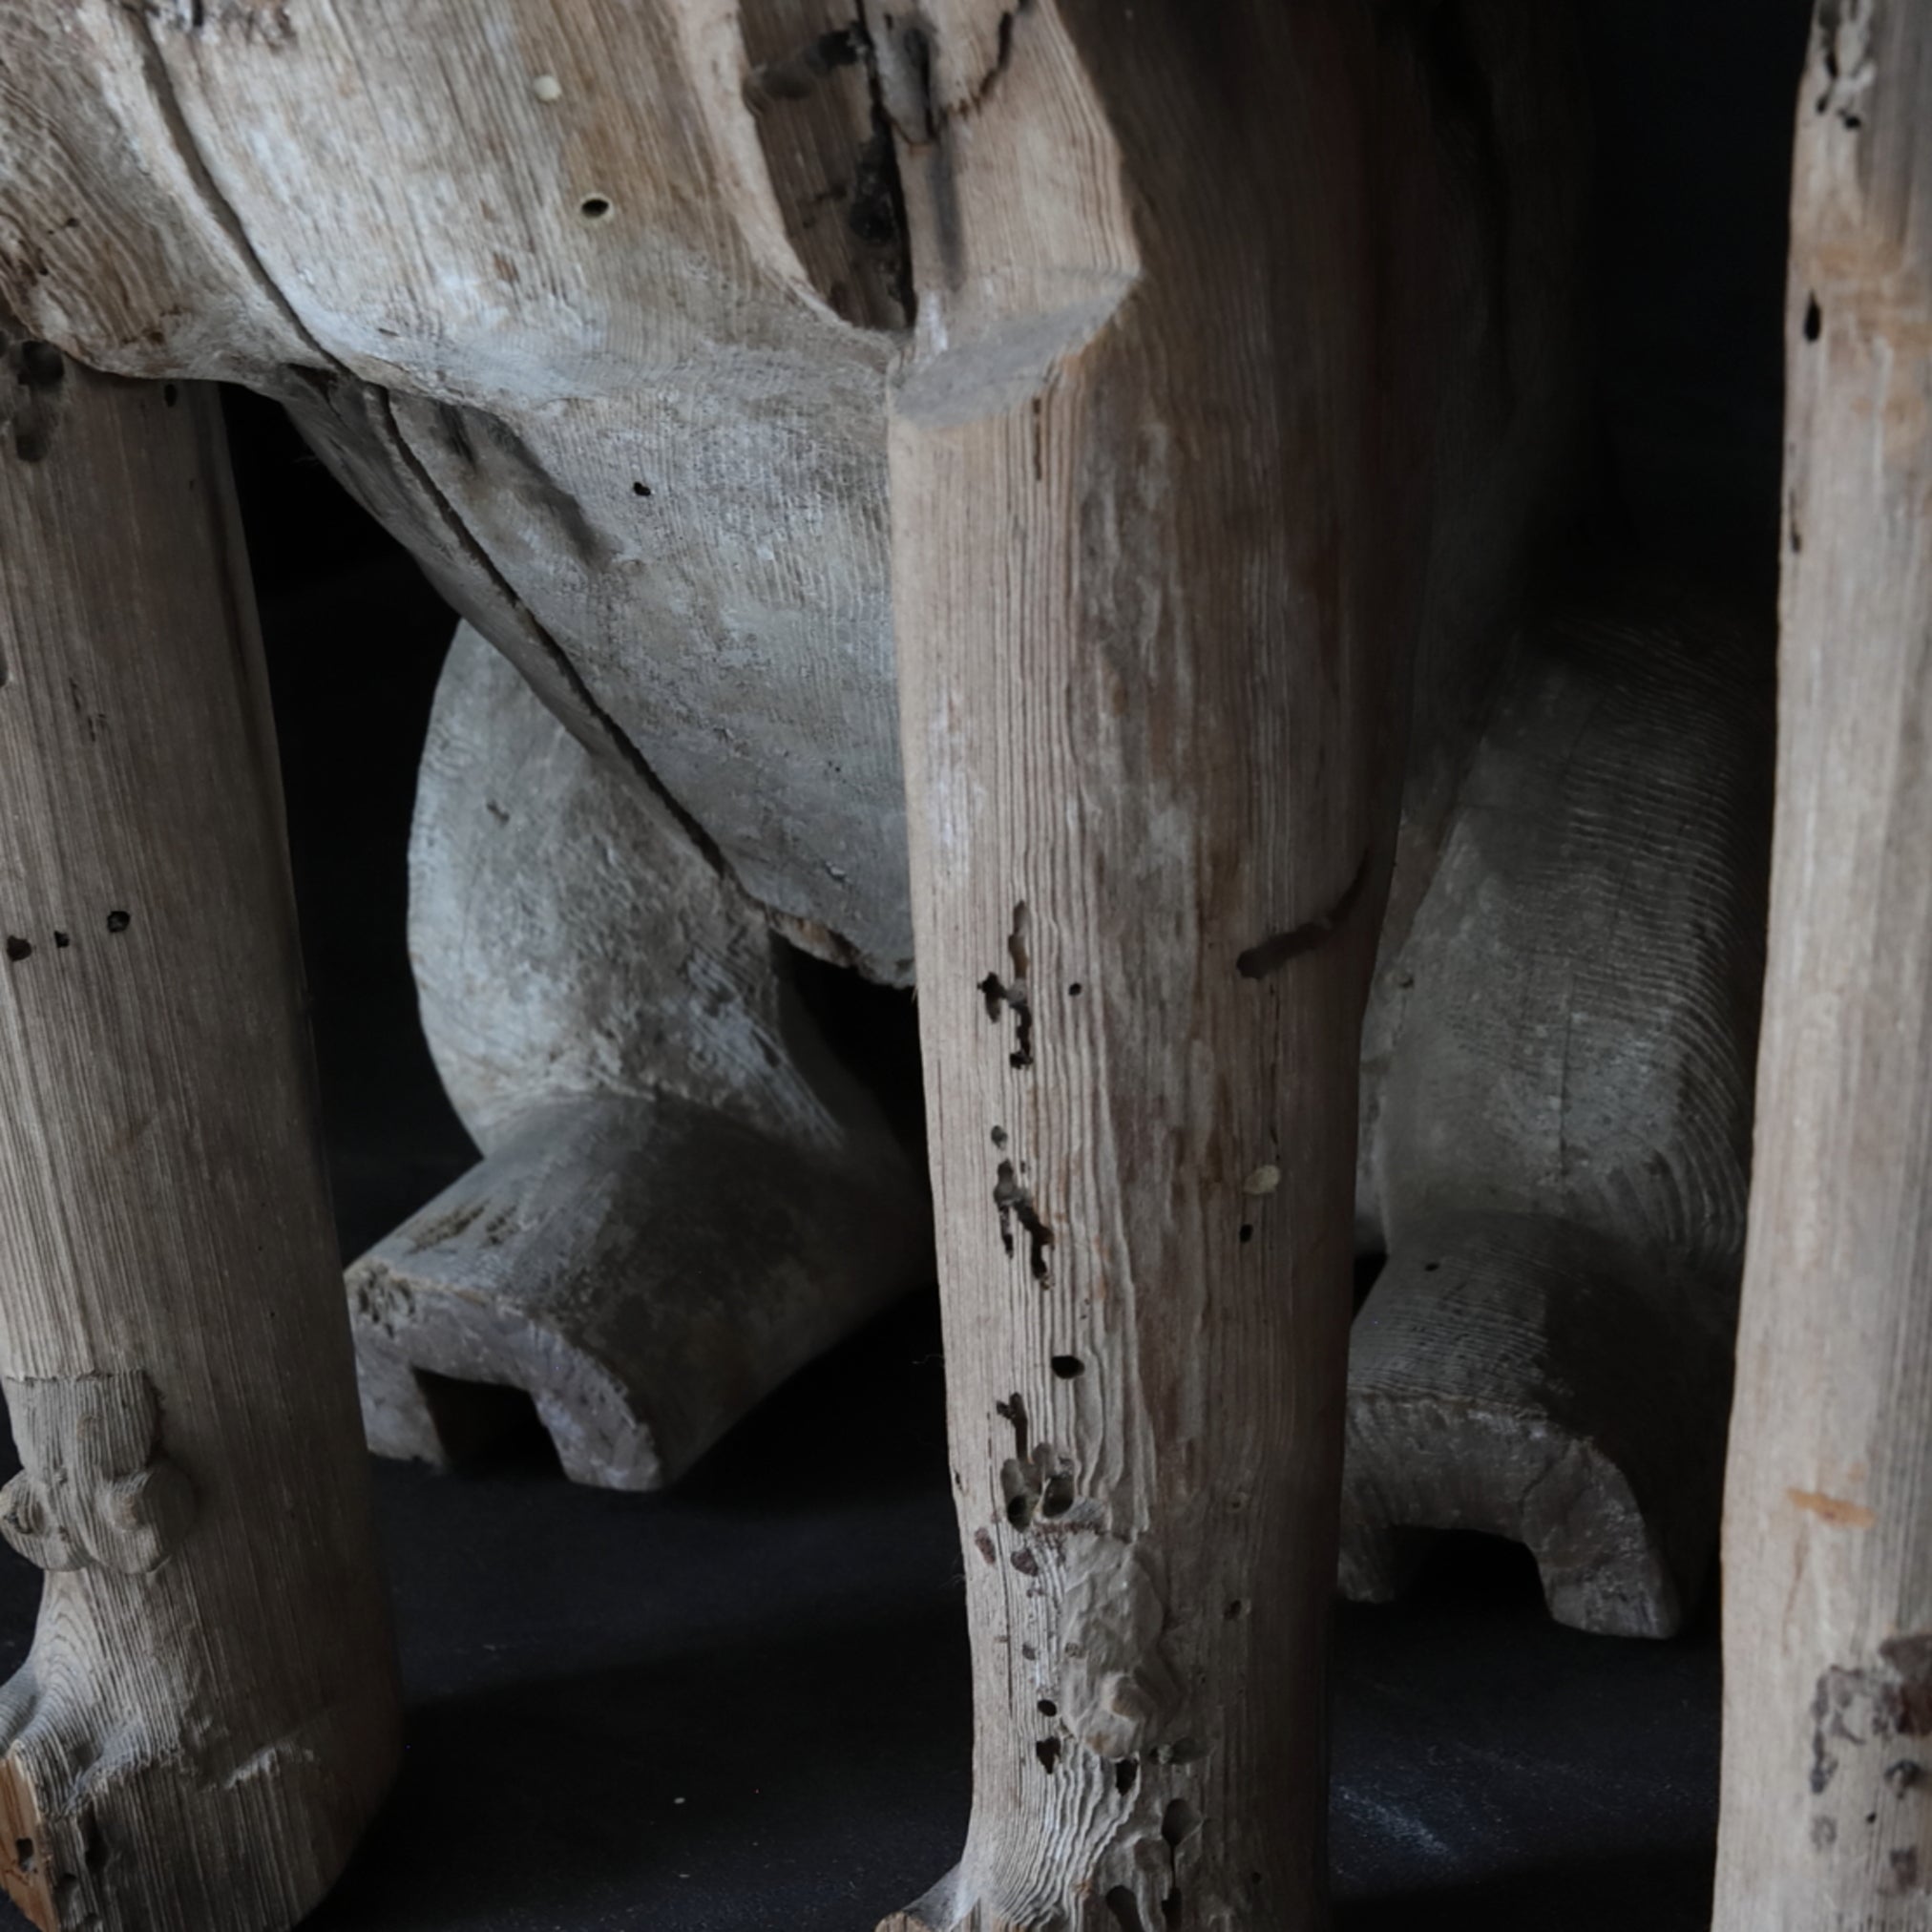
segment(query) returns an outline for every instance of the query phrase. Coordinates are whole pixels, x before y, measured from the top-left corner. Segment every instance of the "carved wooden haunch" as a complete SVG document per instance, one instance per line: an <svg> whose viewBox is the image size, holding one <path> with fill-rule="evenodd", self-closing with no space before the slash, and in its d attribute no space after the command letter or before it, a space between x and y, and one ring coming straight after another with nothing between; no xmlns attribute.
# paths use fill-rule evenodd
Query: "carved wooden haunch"
<svg viewBox="0 0 1932 1932"><path fill-rule="evenodd" d="M0 1491L0 1534L13 1549L45 1571L67 1571L97 1566L130 1576L145 1575L173 1556L195 1520L196 1501L192 1480L163 1451L159 1440L159 1411L154 1389L142 1372L93 1375L71 1380L5 1380L7 1411L26 1467Z"/></svg>
<svg viewBox="0 0 1932 1932"><path fill-rule="evenodd" d="M1715 1916L1718 1932L1926 1932L1932 1925L1932 554L1927 548L1932 412L1932 20L1921 7L1836 0L1817 9L1798 104L1789 284L1777 799L1754 1178L1725 1505L1725 1751Z"/></svg>
<svg viewBox="0 0 1932 1932"><path fill-rule="evenodd" d="M793 987L767 922L710 863L659 798L577 743L502 656L466 627L447 662L425 754L412 846L411 945L425 1028L449 1092L488 1158L350 1269L349 1285L368 1438L378 1452L446 1461L477 1443L491 1415L470 1383L526 1390L573 1480L618 1488L652 1488L678 1476L754 1402L930 1270L930 1229L912 1166L869 1096L840 1068Z"/></svg>

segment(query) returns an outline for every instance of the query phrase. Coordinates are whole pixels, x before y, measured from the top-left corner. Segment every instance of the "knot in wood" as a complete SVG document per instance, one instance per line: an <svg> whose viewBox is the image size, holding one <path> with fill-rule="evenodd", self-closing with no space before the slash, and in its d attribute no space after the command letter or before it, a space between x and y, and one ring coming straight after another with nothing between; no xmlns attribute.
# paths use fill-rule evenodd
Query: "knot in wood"
<svg viewBox="0 0 1932 1932"><path fill-rule="evenodd" d="M7 1380L4 1387L25 1469L0 1491L0 1534L15 1551L47 1572L99 1568L129 1576L152 1573L178 1548L192 1523L198 1506L192 1481L159 1448L159 1403L144 1374L131 1371L67 1378Z"/></svg>

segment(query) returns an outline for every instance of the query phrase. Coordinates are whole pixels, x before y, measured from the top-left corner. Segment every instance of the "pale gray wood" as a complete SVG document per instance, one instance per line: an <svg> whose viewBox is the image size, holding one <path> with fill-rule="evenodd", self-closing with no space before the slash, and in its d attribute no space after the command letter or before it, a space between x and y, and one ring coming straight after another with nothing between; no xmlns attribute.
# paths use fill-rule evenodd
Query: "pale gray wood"
<svg viewBox="0 0 1932 1932"><path fill-rule="evenodd" d="M1404 679L1429 572L1437 456L1444 492L1488 480L1439 410L1435 337L1467 257L1431 248L1473 189L1438 154L1419 48L1357 9L1041 1L1018 10L956 0L904 30L869 8L904 166L920 319L891 436L894 579L922 1027L946 1325L953 1453L976 1687L974 1816L958 1869L890 1924L897 1932L1114 1932L1173 1924L1312 1929L1324 1916L1323 1653L1335 1555L1358 1031L1392 847Z"/></svg>
<svg viewBox="0 0 1932 1932"><path fill-rule="evenodd" d="M0 289L41 329L100 366L130 373L234 375L289 400L329 461L412 547L464 613L522 665L565 718L676 803L712 855L796 944L900 983L912 974L886 559L886 377L904 325L890 150L846 11L816 0L666 0L555 7L542 0L424 0L138 9L80 0L60 31L0 22L13 89L38 121L58 113L57 144L0 144L0 200L18 211L23 246L0 251ZM186 157L156 180L125 164L133 150ZM273 346L220 320L236 308L274 321ZM81 199L95 249L85 255L62 224ZM173 230L235 239L187 260Z"/></svg>
<svg viewBox="0 0 1932 1932"><path fill-rule="evenodd" d="M1401 944L1384 944L1366 1026L1360 1224L1390 1258L1353 1332L1343 1582L1350 1595L1381 1600L1397 1590L1427 1529L1471 1528L1522 1540L1538 1557L1554 1614L1603 1633L1666 1636L1682 1627L1713 1553L1738 1275L1742 1265L1770 815L1772 639L1678 586L1625 573L1599 576L1535 612L1457 792L1432 874Z"/></svg>
<svg viewBox="0 0 1932 1932"><path fill-rule="evenodd" d="M495 1416L472 1395L476 1384L526 1391L571 1480L611 1489L650 1490L673 1480L776 1386L862 1323L929 1266L924 1225L902 1180L896 1191L836 1152L811 1150L667 1093L577 1100L522 1116L490 1157L354 1265L348 1274L369 1441L378 1452L445 1462L479 1445Z"/></svg>
<svg viewBox="0 0 1932 1932"><path fill-rule="evenodd" d="M472 7L155 10L141 18L82 0L85 58L59 78L65 171L50 175L37 149L0 156L17 201L52 220L73 176L152 228L159 217L122 181L119 152L88 160L86 132L128 124L116 62L136 61L181 165L181 220L231 238L200 305L240 303L279 316L280 347L239 371L286 400L317 448L573 731L682 830L685 856L715 875L714 892L805 947L892 980L911 974L886 560L885 372L911 310L890 128L873 103L876 57L866 27L808 0L764 0L734 14L707 0L556 15L520 0ZM1574 262L1584 176L1568 40L1556 10L1491 3L1463 10L1418 72L1428 99L1412 135L1430 179L1450 171L1424 243L1432 332L1447 379L1436 442L1457 476L1431 531L1413 689L1413 775L1393 919L1399 934L1431 874L1534 524L1560 512L1576 427L1582 283ZM428 1025L448 1075L465 1059L460 1039L514 1040L510 1007L554 978L550 1046L574 1064L566 1009L584 1041L636 1062L662 1032L689 1036L689 987L620 987L543 889L549 854L530 847L531 881L419 831L419 891ZM208 351L190 299L176 296L133 339L61 290L81 269L59 256L19 291L116 368L177 370ZM516 1057L494 1105L511 1112L541 1102L556 1072ZM521 910L551 952L497 971ZM64 51L24 32L12 58L32 77ZM123 272L112 220L84 282ZM468 966L458 997L445 997L439 965L453 945ZM649 74L651 115L608 76ZM688 910L683 872L658 913L674 926ZM468 1116L479 1108L459 1068L452 1089ZM677 1085L679 1048L654 1079ZM140 287L161 274L137 250Z"/></svg>
<svg viewBox="0 0 1932 1932"><path fill-rule="evenodd" d="M0 222L14 213L18 246L0 248L0 288L41 331L99 366L131 374L236 377L286 400L326 461L407 542L454 606L513 659L571 729L675 806L708 855L793 943L896 984L913 973L887 558L886 384L911 315L897 176L864 23L836 0L661 0L556 9L540 0L318 0L296 15L262 0L131 8L78 0L53 23L6 19L0 94L35 138L0 144ZM1439 304L1430 322L1452 381L1440 434L1464 475L1430 543L1428 607L1415 656L1416 830L1426 846L1479 710L1522 547L1496 535L1560 508L1575 437L1584 282L1574 264L1585 144L1561 9L1488 0L1460 10L1417 132L1460 178L1424 248Z"/></svg>
<svg viewBox="0 0 1932 1932"><path fill-rule="evenodd" d="M1776 824L1756 1150L1725 1520L1725 1749L1716 1912L1720 1932L1926 1932L1932 1925L1932 558L1927 550L1932 383L1932 21L1922 9L1855 0L1819 7L1799 100L1787 313L1787 449Z"/></svg>
<svg viewBox="0 0 1932 1932"><path fill-rule="evenodd" d="M8 326L0 404L0 1370L24 1470L0 1498L0 1534L49 1573L32 1653L0 1698L0 1882L44 1931L262 1932L294 1924L331 1883L397 1765L398 1698L320 1151L272 729L213 390L100 379Z"/></svg>
<svg viewBox="0 0 1932 1932"><path fill-rule="evenodd" d="M1457 348L1438 434L1460 485L1443 498L1432 536L1414 698L1416 747L1396 884L1396 924L1433 872L1455 787L1484 704L1532 531L1561 514L1577 415L1581 278L1574 263L1584 178L1567 33L1547 9L1479 8L1462 24L1485 83L1482 126L1463 125L1474 108L1438 77L1435 104L1460 188L1442 213L1459 241L1438 262L1445 280L1437 320L1452 320ZM501 797L518 788L534 719L512 680L496 677L486 691L507 717L494 724L467 647L452 658L439 720L460 706L471 721L458 735L438 723L425 765L412 855L415 945L426 1026L453 1099L473 1128L541 1102L563 1082L592 1082L591 1066L623 1064L638 1081L659 1055L658 1082L686 1083L683 1055L715 1022L676 976L651 977L652 946L613 973L618 951L578 905L600 906L616 887L608 868L558 871L540 811L520 805L521 842L500 836ZM448 596L471 612L590 746L609 743L550 678L562 654L429 527L449 503L415 487L398 462L382 392L340 376L297 400L297 415L346 481L423 555ZM682 841L662 812L647 844L631 848L624 916L671 934L689 921L694 893L734 905L732 876L706 886L698 827ZM531 508L571 500L555 477L539 492L506 470L501 424L474 411L458 425L472 451L452 471L452 491L473 487L481 516L514 549L563 540L514 528ZM864 65L836 34L830 55L813 43L804 69L748 86L768 150L772 86L805 113L823 103L826 82ZM411 1383L384 1376L410 1421L399 1429L393 1410L374 1430L379 1443L423 1445L435 1439ZM746 49L777 44L777 14L745 16ZM557 1357L531 1354L522 1379L536 1389ZM842 673L850 683L872 676L872 658L856 650ZM477 1292L498 1298L507 1278L494 1268ZM622 1273L603 1275L612 1296L637 1292ZM784 763L760 778L782 792L790 778ZM1494 203L1499 178L1509 181L1507 220ZM854 889L876 893L862 872ZM558 830L567 856L576 835Z"/></svg>
<svg viewBox="0 0 1932 1932"><path fill-rule="evenodd" d="M500 654L466 627L446 662L425 751L411 846L410 940L426 1033L452 1099L489 1158L350 1269L349 1283L369 1440L380 1452L446 1461L473 1444L480 1409L451 1382L513 1386L531 1396L573 1480L625 1489L668 1482L771 1389L930 1270L930 1225L914 1170L871 1099L835 1062L789 979L787 955L755 907L714 870L661 801L575 741Z"/></svg>
<svg viewBox="0 0 1932 1932"><path fill-rule="evenodd" d="M1367 326L1337 295L1376 232L1346 197L1311 214L1339 155L1374 149L1393 184L1384 342L1427 351L1443 382L1410 369L1376 408L1414 439L1392 457L1360 439L1355 336L1307 372L1293 447L1275 468L1255 457L1215 525L1175 524L1186 555L1184 598L1104 613L1164 625L1213 593L1230 639L1280 618L1291 582L1306 594L1294 635L1336 636L1347 606L1350 650L1414 641L1408 668L1366 696L1341 645L1286 741L1292 798L1242 821L1241 864L1279 845L1274 911L1308 914L1250 948L1255 964L1299 975L1303 954L1369 906L1380 865L1332 879L1339 825L1386 801L1413 690L1412 781L1390 914L1400 942L1432 889L1491 687L1499 617L1520 577L1527 532L1562 497L1581 335L1571 242L1584 176L1559 9L1492 0L1430 16L1438 40L1371 44L1363 19L1312 5L1252 17L1143 4L1132 21L1071 0L944 8L937 41L893 52L883 13L853 25L820 0L644 0L559 10L535 0L132 7L84 0L0 20L0 286L36 329L131 375L227 375L285 398L326 457L651 817L628 904L755 960L769 934L903 982L912 970L889 627L887 409L917 280L922 300L957 279L959 262L914 278L891 169L891 116L914 171L1006 144L1021 185L1009 205L984 211L1007 282L914 351L923 399L908 413L942 437L1038 400L1045 435L1069 399L1041 386L1056 356L1085 366L1096 333L1140 326L1143 285L1180 290L1227 250L1225 205L1263 204L1240 298L1259 309L1277 259L1292 259L1321 328ZM578 1319L620 1313L605 1237L655 1214L653 1151L613 1156L638 1124L687 1099L708 1114L679 1145L697 1148L819 1082L783 1063L765 1083L714 1076L757 1032L776 976L749 964L716 1017L646 956L634 983L592 923L511 973L469 970L437 1052L495 1163L459 1188L463 1209L567 1195L554 1144L529 1133L536 1119L563 1122L562 1143L629 1205L608 1221L550 1211L524 1219L513 1270L495 1279L506 1298L568 1278L607 1283ZM1060 556L1114 556L1153 583L1183 565L1118 532L1135 516L1158 520L1174 477L1252 418L1279 376L1266 362L1226 375L1224 342L1175 352L1221 370L1206 412L1166 368L1085 443L1096 524L1042 512L1013 476L1016 528ZM1119 1019L1133 1045L1168 1012L1162 976L1190 947L1219 944L1228 904L1193 906L1195 938L1166 899L1182 862L1169 843L1194 813L1214 840L1235 817L1219 774L1138 806L1155 887L1144 908L1119 868L1093 916L1114 984L1146 979L1156 1012ZM1224 155L1214 200L1150 270L1146 241L1169 220L1166 174L1128 206L1105 197L1122 125L1180 179L1172 112L1134 63L1226 58L1215 99L1269 103L1266 128L1200 133L1200 153ZM1045 848L1085 836L1073 748L1037 742L1030 660L1024 690L974 688L991 737L958 753L1007 788L1018 746L1043 772ZM976 873L946 892L989 892L971 933L979 996L1008 1027L1046 1025L1039 939ZM1205 770L1205 730L1144 636L1123 642L1089 610L1084 632L1142 655L1092 752L1106 786L1132 775L1116 733L1150 704L1177 706ZM473 905L448 880L452 920L529 940L546 929L526 894L540 841L477 873ZM1051 1273L1045 1184L1013 1167L991 1182L993 1223ZM421 1242L452 1301L496 1265L462 1232ZM1307 1108L1323 1134L1348 1075L1322 1063L1322 1092L1270 1074L1274 1103ZM1282 697L1221 694L1233 745L1266 741ZM1313 1189L1320 1176L1269 1159L1239 1175L1245 1203ZM1160 1086L1167 1053L1191 1131L1209 1120L1165 1035L1135 1077ZM1214 1051L1239 1070L1245 1107L1252 1045L1204 998ZM1043 94L1027 92L1035 45L1088 35ZM1005 1502L1057 1498L1059 1472L1027 1456ZM1263 543L1253 585L1210 581L1225 547ZM1442 1283L1411 1280L1423 1334L1451 1320ZM1302 767L1340 754L1347 768L1304 815ZM1415 621L1347 605L1378 574ZM1508 1391L1504 1364L1461 1357L1477 1393ZM1472 1440L1456 1451L1473 1488L1503 1470ZM1618 1273L1621 1222L1591 1248L1586 1270ZM1457 1112L1404 1102L1389 1119L1406 1134ZM1004 552L982 505L959 512L988 556ZM918 220L956 237L942 179ZM1128 1072L1100 1067L1094 1092L1123 1109ZM131 1384L113 1427L132 1441L144 1413ZM1239 1398L1227 1430L1265 1424L1267 1405ZM1266 239L1305 217L1319 232L1276 250ZM1121 1175L1082 1144L1098 1194ZM1289 1646L1304 1690L1310 1654L1295 1622ZM1418 1206L1407 1236L1426 1242L1439 1224ZM674 1302L653 1363L674 1359ZM1118 1888L1135 1912L1152 1909L1139 1880ZM1372 745L1335 731L1373 713ZM23 1490L21 1533L45 1551Z"/></svg>

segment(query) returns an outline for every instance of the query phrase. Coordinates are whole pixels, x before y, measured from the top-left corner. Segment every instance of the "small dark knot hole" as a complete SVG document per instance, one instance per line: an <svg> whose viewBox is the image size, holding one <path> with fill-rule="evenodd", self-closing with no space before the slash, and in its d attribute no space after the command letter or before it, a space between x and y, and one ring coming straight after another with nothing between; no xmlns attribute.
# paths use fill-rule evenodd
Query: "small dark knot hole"
<svg viewBox="0 0 1932 1932"><path fill-rule="evenodd" d="M36 339L21 343L18 354L18 378L21 385L31 389L51 389L58 387L65 378L65 357L51 344Z"/></svg>

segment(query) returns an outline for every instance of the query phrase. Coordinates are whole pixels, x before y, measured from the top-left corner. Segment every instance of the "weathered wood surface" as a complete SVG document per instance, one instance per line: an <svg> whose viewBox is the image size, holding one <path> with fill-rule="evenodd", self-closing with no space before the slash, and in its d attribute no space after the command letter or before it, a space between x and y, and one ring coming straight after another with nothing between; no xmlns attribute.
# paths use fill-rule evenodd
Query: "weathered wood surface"
<svg viewBox="0 0 1932 1932"><path fill-rule="evenodd" d="M790 938L891 980L911 975L886 558L885 385L903 315L890 145L876 118L851 10L817 0L717 1L393 0L289 8L258 0L139 8L85 0L0 21L0 106L10 133L0 156L0 288L36 327L98 366L130 373L230 376L284 397L327 460L413 549L458 609L518 662L574 728L675 799L712 852Z"/></svg>
<svg viewBox="0 0 1932 1932"><path fill-rule="evenodd" d="M452 1383L513 1386L531 1395L572 1479L617 1488L652 1488L675 1478L764 1395L930 1270L930 1221L914 1170L871 1099L836 1062L788 979L785 951L751 903L710 865L655 795L578 745L491 645L466 628L445 667L425 753L411 849L411 948L426 1030L448 1090L488 1158L349 1270L368 1438L380 1452L447 1461L472 1444L489 1410Z"/></svg>
<svg viewBox="0 0 1932 1932"><path fill-rule="evenodd" d="M31 1657L0 1693L0 1883L41 1927L261 1932L298 1921L335 1877L397 1763L397 1694L316 1124L272 730L213 391L98 379L8 326L0 388L0 1376L25 1471L0 1496L0 1534L49 1574Z"/></svg>
<svg viewBox="0 0 1932 1932"><path fill-rule="evenodd" d="M958 1869L891 1924L899 1932L1317 1925L1324 1897L1324 1650L1335 1553L1358 1033L1396 828L1401 701L1430 559L1443 294L1434 250L1468 185L1438 159L1451 108L1429 94L1428 49L1354 8L1037 2L1011 12L960 0L877 34L884 97L900 139L919 320L891 439L900 691L955 1466L976 1677L975 1810Z"/></svg>
<svg viewBox="0 0 1932 1932"><path fill-rule="evenodd" d="M1538 1557L1553 1614L1596 1632L1664 1637L1682 1626L1714 1550L1738 1275L1742 1267L1770 817L1772 640L1704 598L1625 571L1603 573L1537 610L1458 790L1438 857L1402 944L1384 946L1365 1030L1360 1236L1389 1258L1353 1330L1343 1586L1376 1601L1396 1593L1432 1529L1471 1528L1523 1541Z"/></svg>
<svg viewBox="0 0 1932 1932"><path fill-rule="evenodd" d="M0 277L44 326L107 368L233 375L285 398L316 446L578 737L656 811L672 908L700 890L810 949L900 981L912 969L886 557L885 383L917 300L873 19L803 0L766 0L735 11L699 0L556 11L528 0L374 6L121 8L88 0L57 15L7 20L6 102L34 137L7 148ZM1562 9L1487 0L1416 16L1411 58L1427 99L1421 193L1433 196L1423 324L1447 382L1433 432L1458 479L1436 506L1413 666L1414 766L1391 924L1402 932L1432 872L1534 522L1561 512L1580 395L1582 120ZM494 973L463 934L508 927L501 910L461 900L525 892L502 856L430 890L419 851L419 924L470 961L459 1000L426 983L426 1023L445 1067L491 1059L494 1027L513 1049L494 1100L453 1080L472 1127L543 1104L552 1078L516 1054L517 1006L554 971L560 1014L581 991L567 921L548 965ZM688 1035L690 988L640 978L661 1003L590 976L617 1003L588 1037L640 1066L662 1031ZM655 1082L683 1090L676 1045Z"/></svg>
<svg viewBox="0 0 1932 1932"><path fill-rule="evenodd" d="M37 330L104 369L238 379L286 400L318 450L582 739L673 804L704 850L790 940L896 983L912 976L887 557L886 384L914 304L896 160L878 92L872 17L833 0L594 0L562 12L541 0L317 0L75 4L0 17L0 289ZM1518 549L1495 536L1563 495L1555 480L1573 446L1582 293L1573 246L1585 176L1562 9L1477 0L1431 15L1432 111L1465 191L1439 209L1438 342L1456 376L1443 433L1466 456L1464 491L1441 507L1416 675L1421 838L1460 761Z"/></svg>
<svg viewBox="0 0 1932 1932"><path fill-rule="evenodd" d="M922 665L908 687L943 1214L955 1282L1059 1282L956 1339L960 1439L988 1441L964 1502L983 1664L999 1615L1057 1632L1065 1693L982 1702L982 1803L951 1913L984 1924L1083 1872L1108 1875L1092 1908L1156 1922L1172 1885L1203 1911L1241 1912L1240 1845L1265 1790L1278 1841L1260 1863L1289 1914L1313 1910L1318 1781L1312 1772L1320 1559L1331 1507L1349 1057L1405 730L1415 718L1389 950L1418 942L1490 692L1496 638L1538 518L1557 503L1574 426L1580 123L1559 8L1499 0L1361 16L1348 8L949 4L919 31L812 0L200 5L75 4L0 17L0 289L46 337L129 374L231 376L284 398L325 455L587 750L525 719L560 802L548 850L533 791L513 835L470 815L418 880L427 1021L487 1164L370 1260L362 1360L402 1446L447 1448L418 1372L530 1383L544 1348L583 1394L558 1425L578 1473L662 1474L891 1284L893 1265L834 1243L848 1203L886 1206L877 1252L902 1251L903 1182L870 1120L789 1018L769 934L903 983L913 952L888 592L890 511ZM1537 1131L1458 1170L1520 1221L1464 1227L1479 1261L1456 1294L1426 1267L1446 1196L1428 1148L1394 1160L1407 1357L1531 1260L1504 1312L1554 1362L1576 1353L1571 1315L1643 1273L1663 1225L1723 1250L1730 1152L1703 1210L1546 1181ZM1150 1648L1152 1690L1062 1649L1120 1537L1054 1531L1065 1480L1160 1562L1110 1646ZM1669 1621L1680 1533L1589 1475L1619 1584L1579 1614ZM1207 1603L1216 1472L1260 1460L1270 1502L1217 1548L1289 1582L1220 1629L1175 1624L1173 1605ZM763 1174L765 1212L698 1230L681 1175L726 1143ZM1161 1675L1183 1653L1258 1728L1189 1772L1187 1699ZM1505 1521L1523 1432L1462 1439L1457 1520ZM1714 1379L1703 1275L1656 1316L1687 1401ZM583 1337L625 1328L640 1387L676 1359L710 1361L651 1422ZM1548 1233L1590 1231L1585 1294L1552 1293ZM1520 1365L1475 1347L1456 1394L1522 1396ZM1464 1117L1423 1097L1376 1116L1416 1137ZM714 1348L724 1281L757 1347ZM1049 1775L1050 1845L1012 1824ZM894 361L911 350L890 481L886 425ZM10 1521L43 1554L66 1550L21 1496ZM1092 1354L1048 1334L1062 1305L1092 1325ZM1294 1148L1249 1166L1234 1144L1265 1128ZM1211 1845L1190 1827L1204 1794L1231 1824ZM940 849L931 828L972 823L976 856ZM618 850L580 922L564 909ZM1231 945L1259 976L1215 978Z"/></svg>
<svg viewBox="0 0 1932 1932"><path fill-rule="evenodd" d="M1777 806L1756 1155L1726 1505L1724 1785L1715 1923L1725 1932L1925 1932L1932 1924L1932 561L1927 550L1932 407L1932 23L1922 9L1858 0L1820 8L1799 105L1788 312L1787 442Z"/></svg>

